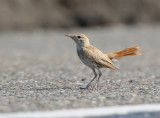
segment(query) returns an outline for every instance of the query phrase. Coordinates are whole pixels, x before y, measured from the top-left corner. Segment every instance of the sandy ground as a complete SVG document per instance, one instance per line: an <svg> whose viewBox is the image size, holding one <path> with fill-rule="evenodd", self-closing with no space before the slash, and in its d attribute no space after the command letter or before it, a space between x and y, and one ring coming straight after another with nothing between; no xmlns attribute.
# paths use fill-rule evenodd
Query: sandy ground
<svg viewBox="0 0 160 118"><path fill-rule="evenodd" d="M22 31L18 32L0 32L0 112L34 111L41 110L69 109L72 108L84 108L91 107L112 106L132 104L160 103L160 34L160 25L153 25L151 26L133 26L131 27L121 26L109 28L103 28L79 29L67 31L47 31L39 30L27 32ZM142 56L129 57L118 60L116 64L120 69L120 72L116 72L108 69L102 69L103 75L100 81L100 90L81 90L80 87L86 86L93 76L92 71L79 60L76 53L76 45L72 40L64 36L66 34L71 33L75 33L79 32L87 34L92 44L106 53L119 50L134 45L139 45L142 50Z"/></svg>

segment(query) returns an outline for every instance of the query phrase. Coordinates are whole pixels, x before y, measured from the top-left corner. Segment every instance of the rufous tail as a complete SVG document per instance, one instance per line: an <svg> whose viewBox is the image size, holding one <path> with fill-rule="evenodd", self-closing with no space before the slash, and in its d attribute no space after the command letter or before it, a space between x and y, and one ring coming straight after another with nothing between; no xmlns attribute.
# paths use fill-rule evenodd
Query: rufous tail
<svg viewBox="0 0 160 118"><path fill-rule="evenodd" d="M110 59L115 59L128 56L141 55L137 53L139 50L140 52L140 50L139 46L131 46L131 47L124 49L120 51L115 52L107 54Z"/></svg>

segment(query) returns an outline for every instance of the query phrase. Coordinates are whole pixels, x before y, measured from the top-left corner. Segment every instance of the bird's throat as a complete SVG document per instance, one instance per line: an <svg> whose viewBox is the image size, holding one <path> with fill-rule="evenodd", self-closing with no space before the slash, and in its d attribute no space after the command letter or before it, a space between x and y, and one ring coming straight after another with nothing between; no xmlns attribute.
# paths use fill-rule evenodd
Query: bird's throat
<svg viewBox="0 0 160 118"><path fill-rule="evenodd" d="M82 47L78 45L77 46L77 51L82 51Z"/></svg>

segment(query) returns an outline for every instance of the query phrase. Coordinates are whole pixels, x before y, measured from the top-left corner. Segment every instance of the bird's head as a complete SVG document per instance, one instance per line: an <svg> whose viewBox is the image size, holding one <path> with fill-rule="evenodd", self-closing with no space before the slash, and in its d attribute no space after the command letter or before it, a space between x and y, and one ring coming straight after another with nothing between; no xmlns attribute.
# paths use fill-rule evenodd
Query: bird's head
<svg viewBox="0 0 160 118"><path fill-rule="evenodd" d="M73 39L77 45L82 47L89 46L90 45L89 40L90 39L86 38L88 37L83 34L75 34L71 35L64 35Z"/></svg>

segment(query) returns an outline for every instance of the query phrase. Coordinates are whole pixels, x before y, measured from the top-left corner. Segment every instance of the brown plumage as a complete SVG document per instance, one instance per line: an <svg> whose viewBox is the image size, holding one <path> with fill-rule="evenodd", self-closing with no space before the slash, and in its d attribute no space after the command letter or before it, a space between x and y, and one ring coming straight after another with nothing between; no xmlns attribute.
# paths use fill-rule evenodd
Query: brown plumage
<svg viewBox="0 0 160 118"><path fill-rule="evenodd" d="M116 66L115 68L113 61L112 63L112 59L115 59L123 57L137 55L141 55L136 53L141 50L139 48L138 46L134 46L127 48L123 50L112 53L105 54L95 47L91 45L90 46L89 39L83 34L74 34L72 35L65 35L73 39L77 45L77 53L81 61L86 65L91 68L95 76L94 77L91 81L85 88L90 89L95 89L97 86L99 80L102 74L100 70L100 68L109 68L117 71L119 70ZM91 84L97 76L96 70L98 70L98 72L99 76L95 85L93 87Z"/></svg>
<svg viewBox="0 0 160 118"><path fill-rule="evenodd" d="M123 50L111 53L107 54L106 55L111 59L115 59L128 56L141 55L136 53L137 51L141 51L140 50L138 46L132 46Z"/></svg>

